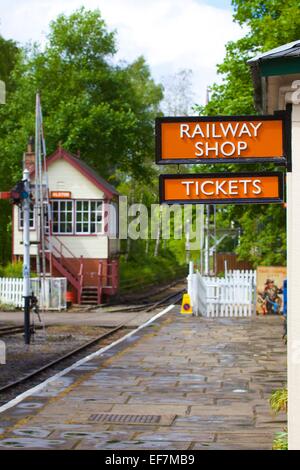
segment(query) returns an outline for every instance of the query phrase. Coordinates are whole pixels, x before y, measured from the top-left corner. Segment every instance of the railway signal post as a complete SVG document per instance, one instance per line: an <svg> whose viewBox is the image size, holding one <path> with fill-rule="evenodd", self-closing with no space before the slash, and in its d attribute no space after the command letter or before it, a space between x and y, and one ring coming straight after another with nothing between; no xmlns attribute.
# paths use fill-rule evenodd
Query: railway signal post
<svg viewBox="0 0 300 470"><path fill-rule="evenodd" d="M23 173L24 190L23 195L22 201L23 217L23 244L24 248L23 267L23 286L24 308L24 336L25 344L30 344L31 331L30 330L30 304L31 300L30 283L30 196L30 183L29 172L26 168Z"/></svg>
<svg viewBox="0 0 300 470"><path fill-rule="evenodd" d="M22 208L23 216L23 286L24 308L24 338L25 344L30 344L31 331L30 322L30 309L31 303L30 280L30 181L29 172L26 168L23 173L23 179L17 183L11 191L0 192L0 199L10 200L14 204Z"/></svg>

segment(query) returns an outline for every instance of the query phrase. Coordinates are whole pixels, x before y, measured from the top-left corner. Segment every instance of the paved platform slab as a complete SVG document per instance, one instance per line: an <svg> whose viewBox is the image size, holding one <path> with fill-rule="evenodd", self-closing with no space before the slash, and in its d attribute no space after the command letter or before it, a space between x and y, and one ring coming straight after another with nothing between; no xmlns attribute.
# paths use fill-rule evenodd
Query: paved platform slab
<svg viewBox="0 0 300 470"><path fill-rule="evenodd" d="M78 311L46 312L40 315L46 326L61 325L95 326L108 327L113 327L119 325L120 323L127 322L129 327L136 327L144 323L155 314L152 312L142 312L117 311L111 312L103 308L98 308L91 311ZM24 321L24 315L22 311L10 312L0 312L0 326L15 325L23 325ZM35 324L39 323L36 317Z"/></svg>
<svg viewBox="0 0 300 470"><path fill-rule="evenodd" d="M268 401L270 392L286 384L286 349L281 339L282 331L281 317L210 319L180 315L176 306L172 311L121 344L67 374L37 393L0 415L0 449L18 448L45 449L156 449L271 449L275 431L283 430L286 418L284 414L275 415L270 412Z"/></svg>

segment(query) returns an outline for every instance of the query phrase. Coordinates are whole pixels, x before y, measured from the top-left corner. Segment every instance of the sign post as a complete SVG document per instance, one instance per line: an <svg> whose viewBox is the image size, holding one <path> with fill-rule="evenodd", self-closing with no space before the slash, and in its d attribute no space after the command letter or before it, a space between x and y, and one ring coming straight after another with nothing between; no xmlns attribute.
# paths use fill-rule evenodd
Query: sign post
<svg viewBox="0 0 300 470"><path fill-rule="evenodd" d="M212 165L230 163L271 163L291 169L291 115L290 110L276 112L272 115L257 116L171 117L157 118L155 126L156 134L156 163L160 165L171 164L208 164ZM209 208L209 204L247 204L284 203L284 172L275 171L271 172L214 173L210 172L195 174L160 174L159 183L160 204L205 204ZM208 274L208 257L209 247L207 236L206 257L206 274ZM207 232L209 228L209 210L208 208Z"/></svg>
<svg viewBox="0 0 300 470"><path fill-rule="evenodd" d="M24 190L27 195L22 201L23 217L23 244L24 248L23 271L23 286L24 308L24 338L25 344L30 344L30 339L31 335L30 328L30 303L31 299L30 284L30 200L29 196L30 192L30 185L29 172L26 168L23 173Z"/></svg>

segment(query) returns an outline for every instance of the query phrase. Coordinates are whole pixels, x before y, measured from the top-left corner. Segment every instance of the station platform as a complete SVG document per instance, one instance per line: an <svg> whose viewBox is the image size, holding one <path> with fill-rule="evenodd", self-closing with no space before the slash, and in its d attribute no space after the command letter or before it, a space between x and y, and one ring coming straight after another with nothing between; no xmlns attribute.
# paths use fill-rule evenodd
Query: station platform
<svg viewBox="0 0 300 470"><path fill-rule="evenodd" d="M119 312L115 311L111 312L105 308L97 308L90 311L84 311L80 310L76 311L64 311L60 312L50 311L42 313L41 317L46 326L70 325L79 327L83 326L114 327L123 322L127 323L129 327L137 327L144 323L152 317L153 317L153 312L145 312L143 311L136 313L129 311L124 311L121 306ZM0 326L15 325L20 326L24 324L24 314L21 310L14 312L0 312ZM39 325L38 318L35 318L35 324Z"/></svg>
<svg viewBox="0 0 300 470"><path fill-rule="evenodd" d="M275 432L284 430L285 414L273 415L268 404L270 392L286 385L286 347L282 341L282 321L280 317L267 317L209 319L180 314L176 305L172 310L110 349L73 369L0 414L0 450L11 449L99 449L112 450L129 449L168 450L271 449Z"/></svg>

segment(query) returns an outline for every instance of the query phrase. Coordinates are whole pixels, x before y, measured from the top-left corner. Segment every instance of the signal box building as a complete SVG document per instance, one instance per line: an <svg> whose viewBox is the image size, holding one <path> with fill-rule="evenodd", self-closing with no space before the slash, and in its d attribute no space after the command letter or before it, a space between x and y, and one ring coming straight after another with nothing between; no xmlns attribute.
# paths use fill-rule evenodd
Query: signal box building
<svg viewBox="0 0 300 470"><path fill-rule="evenodd" d="M44 250L48 274L54 276L66 277L68 282L68 290L72 292L75 302L84 304L101 303L103 296L111 296L117 293L118 285L118 264L119 242L117 235L118 205L119 195L115 188L106 181L88 165L79 158L60 147L47 159L48 183L50 210L50 222L46 224ZM13 256L15 260L22 259L23 249L23 219L21 209L14 205L13 214ZM30 217L32 266L35 270L37 254L42 248L38 233L36 209L32 208ZM31 172L31 183L34 183L34 154L29 150L25 156L25 164Z"/></svg>

